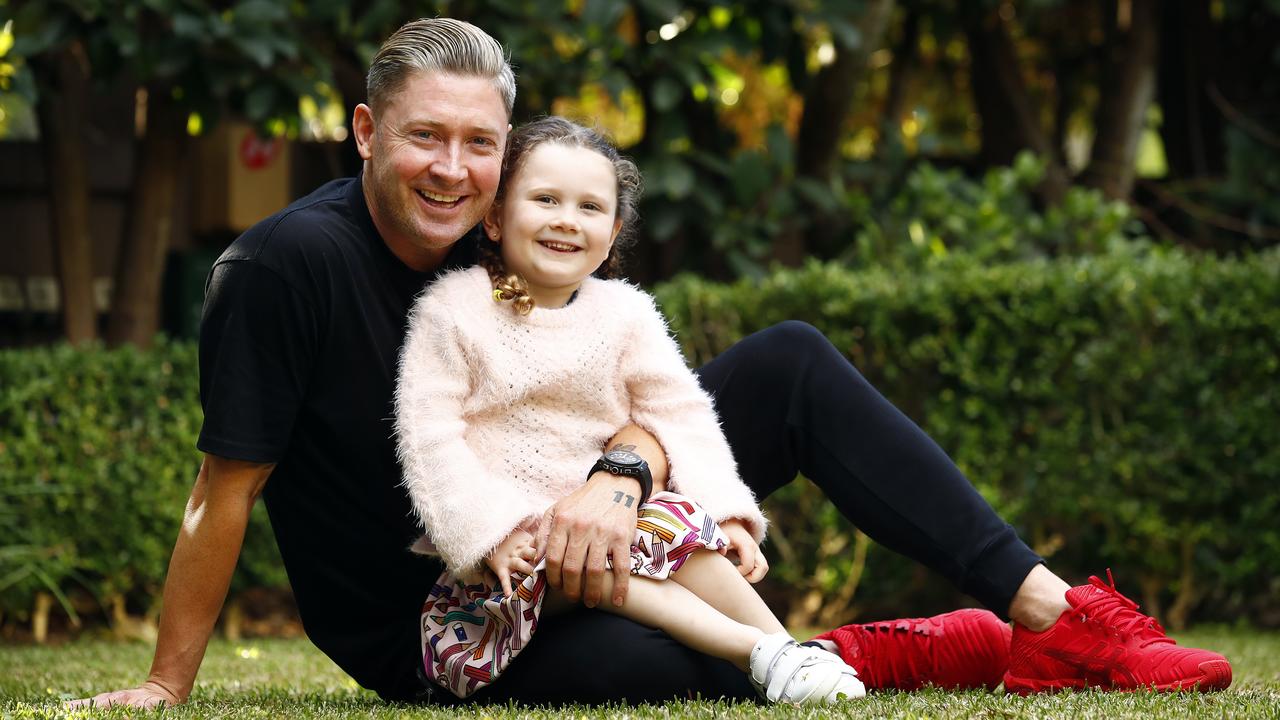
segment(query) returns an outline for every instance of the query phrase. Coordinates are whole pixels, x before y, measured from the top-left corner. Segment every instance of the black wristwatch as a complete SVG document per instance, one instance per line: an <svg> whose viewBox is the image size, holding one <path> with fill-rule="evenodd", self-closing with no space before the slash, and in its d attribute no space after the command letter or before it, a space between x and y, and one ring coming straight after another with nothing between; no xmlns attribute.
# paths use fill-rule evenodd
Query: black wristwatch
<svg viewBox="0 0 1280 720"><path fill-rule="evenodd" d="M588 474L588 479L598 471L605 470L616 476L632 477L640 483L641 493L639 503L645 502L652 493L653 485L652 474L646 461L635 453L624 450L611 450L598 459Z"/></svg>

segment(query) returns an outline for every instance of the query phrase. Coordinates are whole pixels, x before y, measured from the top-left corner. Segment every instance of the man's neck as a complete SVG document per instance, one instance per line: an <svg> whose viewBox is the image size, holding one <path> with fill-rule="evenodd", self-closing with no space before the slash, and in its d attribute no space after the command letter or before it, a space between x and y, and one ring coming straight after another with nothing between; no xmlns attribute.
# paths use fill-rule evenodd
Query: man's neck
<svg viewBox="0 0 1280 720"><path fill-rule="evenodd" d="M442 265L452 248L452 245L441 248L422 248L385 233L379 227L379 233L388 248L404 265L417 272L431 272L436 270ZM375 228L378 223L375 217Z"/></svg>
<svg viewBox="0 0 1280 720"><path fill-rule="evenodd" d="M380 212L373 200L369 186L365 183L362 189L370 216L376 230L389 250L407 267L417 272L432 272L440 267L454 245L437 248L423 248L407 240L380 221Z"/></svg>

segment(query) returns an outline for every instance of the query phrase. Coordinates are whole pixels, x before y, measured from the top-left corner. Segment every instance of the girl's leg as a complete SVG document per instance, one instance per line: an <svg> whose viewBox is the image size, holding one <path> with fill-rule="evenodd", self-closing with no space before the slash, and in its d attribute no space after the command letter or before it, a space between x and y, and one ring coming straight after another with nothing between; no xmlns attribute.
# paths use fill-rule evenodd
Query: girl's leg
<svg viewBox="0 0 1280 720"><path fill-rule="evenodd" d="M738 622L757 628L766 634L782 633L785 628L731 561L717 552L707 550L696 552L689 556L679 570L670 576L671 580L683 586L721 613Z"/></svg>
<svg viewBox="0 0 1280 720"><path fill-rule="evenodd" d="M761 629L738 621L726 615L677 582L666 582L644 577L631 577L626 600L620 608L605 602L598 607L648 626L662 630L683 645L700 652L730 661L744 672L748 670L751 651L759 640L767 634ZM610 597L612 592L612 575L606 573L603 597Z"/></svg>
<svg viewBox="0 0 1280 720"><path fill-rule="evenodd" d="M799 704L836 702L865 695L865 689L852 670L835 655L818 649L800 646L782 630L780 625L728 561L723 563L741 584L724 583L728 588L714 589L710 586L724 570L709 558L697 561L691 568L688 560L678 574L689 573L686 577L720 603L745 617L759 618L779 628L778 632L768 632L730 617L680 583L632 576L624 604L620 608L606 602L598 608L664 631L678 642L694 650L727 660L749 675L752 683L769 701ZM612 595L612 574L605 574L605 597ZM695 555L718 555L709 551ZM726 574L721 581L731 580Z"/></svg>

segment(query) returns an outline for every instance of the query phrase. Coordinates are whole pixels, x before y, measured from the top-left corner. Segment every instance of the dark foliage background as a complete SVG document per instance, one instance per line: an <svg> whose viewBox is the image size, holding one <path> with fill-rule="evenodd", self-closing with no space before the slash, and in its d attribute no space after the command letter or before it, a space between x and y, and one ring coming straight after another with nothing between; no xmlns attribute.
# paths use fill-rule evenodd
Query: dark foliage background
<svg viewBox="0 0 1280 720"><path fill-rule="evenodd" d="M297 192L360 169L351 142L336 142L363 93L363 71L380 41L408 18L448 14L480 24L508 47L521 83L515 123L552 111L600 123L639 161L648 188L631 276L656 288L693 361L703 361L745 333L788 318L812 322L949 451L999 510L1072 581L1115 565L1123 589L1175 625L1202 619L1280 625L1277 451L1280 201L1280 0L1049 0L960 2L956 0L628 0L414 1L0 0L0 137L35 137L42 153L65 345L0 351L0 628L10 636L44 625L104 618L122 635L146 633L198 458L193 448L199 420L192 345L158 338L164 260L195 144L220 123L241 119L321 159ZM856 533L801 482L773 499L775 576L767 591L798 625L954 607L955 592ZM86 141L99 129L88 101L121 90L135 99L134 164L109 313L94 308ZM255 516L232 594L284 584L264 516Z"/></svg>

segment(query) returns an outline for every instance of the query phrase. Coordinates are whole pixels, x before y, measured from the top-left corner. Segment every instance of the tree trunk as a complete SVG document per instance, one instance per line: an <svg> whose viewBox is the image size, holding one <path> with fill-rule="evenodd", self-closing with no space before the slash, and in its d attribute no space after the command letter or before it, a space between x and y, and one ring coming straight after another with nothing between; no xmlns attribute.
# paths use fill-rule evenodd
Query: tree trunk
<svg viewBox="0 0 1280 720"><path fill-rule="evenodd" d="M839 626L851 622L857 614L854 603L861 580L865 574L866 559L871 543L869 536L855 529L855 540L850 574L843 585L832 597L826 598L818 615L818 626L826 628Z"/></svg>
<svg viewBox="0 0 1280 720"><path fill-rule="evenodd" d="M832 176L839 157L838 147L845 121L853 102L858 80L865 74L868 56L879 47L894 6L893 0L874 0L867 4L866 11L857 24L862 42L855 48L836 42L834 62L819 70L804 98L804 108L797 135L797 175L826 180Z"/></svg>
<svg viewBox="0 0 1280 720"><path fill-rule="evenodd" d="M901 36L897 44L890 69L889 87L884 110L881 117L880 137L876 149L877 156L884 157L889 149L901 144L901 125L911 95L910 88L918 59L918 52L920 16L918 12L907 8L902 27Z"/></svg>
<svg viewBox="0 0 1280 720"><path fill-rule="evenodd" d="M53 597L48 593L39 590L35 595L31 621L33 638L36 643L42 645L47 641L49 619L53 603Z"/></svg>
<svg viewBox="0 0 1280 720"><path fill-rule="evenodd" d="M350 123L355 107L359 104L367 102L366 91L366 78L358 61L350 57L345 53L340 53L334 61L334 76L336 85L346 111L346 121ZM359 155L353 138L349 138L339 145L340 155L340 173L334 177L353 177L363 170L363 160Z"/></svg>
<svg viewBox="0 0 1280 720"><path fill-rule="evenodd" d="M1223 118L1205 90L1218 73L1218 30L1211 18L1210 0L1193 0L1166 7L1162 13L1163 39L1159 52L1158 95L1162 113L1161 134L1170 175L1177 179L1222 174L1225 156L1222 134Z"/></svg>
<svg viewBox="0 0 1280 720"><path fill-rule="evenodd" d="M1158 618L1164 615L1162 610L1163 606L1160 599L1161 594L1167 585L1166 579L1162 576L1150 575L1142 575L1138 578L1143 599L1141 606L1147 615Z"/></svg>
<svg viewBox="0 0 1280 720"><path fill-rule="evenodd" d="M1180 567L1179 588L1173 603L1168 610L1167 618L1171 628L1178 632L1186 629L1191 611L1203 592L1197 582L1195 552L1197 544L1194 533L1187 529L1183 535L1180 551Z"/></svg>
<svg viewBox="0 0 1280 720"><path fill-rule="evenodd" d="M39 88L37 111L50 207L50 223L62 310L64 336L74 345L97 339L97 326L92 287L92 245L89 228L89 190L84 141L86 134L86 105L88 90L87 61L80 46L73 44L55 52L49 57L32 61Z"/></svg>
<svg viewBox="0 0 1280 720"><path fill-rule="evenodd" d="M842 136L845 122L853 102L858 81L865 73L869 54L879 48L895 5L894 0L869 0L861 14L853 21L859 31L860 43L856 48L837 42L834 61L821 69L809 84L805 93L804 108L797 134L796 176L814 179L826 184L832 180L840 157L839 142ZM783 264L797 267L808 253L808 243L798 221L782 232L775 244L773 257ZM824 218L815 215L812 220L813 227L824 227Z"/></svg>
<svg viewBox="0 0 1280 720"><path fill-rule="evenodd" d="M243 603L239 595L233 595L228 600L225 606L223 616L223 629L225 639L230 642L239 642L243 636L244 618Z"/></svg>
<svg viewBox="0 0 1280 720"><path fill-rule="evenodd" d="M1096 133L1088 166L1082 176L1082 183L1099 189L1110 199L1127 199L1131 193L1135 177L1135 160L1139 141L1146 124L1146 114L1155 95L1159 38L1159 20L1156 0L1120 0L1121 6L1130 5L1128 27L1118 27L1103 70L1103 79L1095 121Z"/></svg>
<svg viewBox="0 0 1280 720"><path fill-rule="evenodd" d="M981 118L981 156L985 165L1007 165L1012 163L1018 152L1027 149L1039 155L1046 162L1046 176L1039 191L1048 204L1055 204L1064 196L1068 183L1066 173L1060 161L1060 151L1052 145L1038 118L1037 111L1023 79L1020 62L1008 27L997 11L982 13L966 13L965 29L971 62L970 71L975 105Z"/></svg>
<svg viewBox="0 0 1280 720"><path fill-rule="evenodd" d="M151 343L160 327L160 292L166 257L173 232L176 195L183 178L183 164L187 142L187 113L176 104L167 87L152 87L148 89L146 131L137 148L136 172L116 269L113 298L107 329L107 342L112 345L131 344L144 348Z"/></svg>

